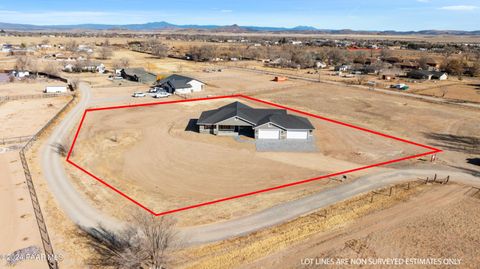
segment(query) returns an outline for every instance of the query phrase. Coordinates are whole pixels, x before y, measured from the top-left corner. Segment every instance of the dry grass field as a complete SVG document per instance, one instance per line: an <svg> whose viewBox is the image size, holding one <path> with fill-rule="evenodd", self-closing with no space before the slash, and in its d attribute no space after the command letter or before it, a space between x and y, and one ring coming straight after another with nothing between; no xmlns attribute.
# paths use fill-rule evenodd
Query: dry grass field
<svg viewBox="0 0 480 269"><path fill-rule="evenodd" d="M391 84L403 83L407 84L410 89L404 92L408 92L454 100L480 103L480 78L475 78L465 77L460 80L454 76L450 76L448 80L441 81L435 80L427 81L417 80L413 80L405 78L399 78L389 81L383 80L379 75L366 75L361 78L363 84L371 81L376 83L376 88L389 89ZM232 66L238 68L249 69L258 71L262 71L300 77L317 80L319 79L323 81L332 82L339 82L354 85L359 85L359 80L356 76L350 78L337 76L332 69L327 69L321 70L319 75L314 69L307 69L301 70L285 68L277 68L267 67L258 61L241 61L243 62L224 63L221 65ZM398 90L391 89L393 92Z"/></svg>
<svg viewBox="0 0 480 269"><path fill-rule="evenodd" d="M252 143L239 143L232 138L211 136L185 131L188 120L198 117L201 111L223 105L225 100L172 106L155 106L137 109L89 113L72 159L157 212L275 185L416 153L418 149L388 140L379 140L370 135L314 119L317 153L281 153L277 154L256 152ZM334 213L325 218L315 214L248 236L186 250L179 253L175 267L198 268L225 268L242 265L246 268L299 267L299 258L321 256L356 257L371 255L382 257L393 255L416 256L439 255L462 258L474 265L479 263L462 253L477 253L479 245L476 236L478 201L462 196L464 189L459 186L421 186L406 191L399 188L392 197L380 196L371 204L365 195L328 208ZM206 90L190 97L201 97L241 93L440 148L445 150L433 164L422 158L374 169L368 172L407 167L429 167L478 172L478 165L468 163L466 159L478 157L468 141L479 137L480 123L477 110L377 93L340 84L309 82L293 79L282 83L272 82L273 75L260 74L245 70L226 68L216 64L198 63L174 59L157 59L148 55L123 49L116 49L112 58L103 62L110 68L115 60L127 57L132 67L142 67L156 73L166 75L176 73L191 76L206 82ZM227 220L245 215L342 184L328 179L174 214L181 227ZM66 258L61 265L71 268L86 268L85 261L91 252L50 192L42 176L39 161L39 140L29 159L54 245ZM62 98L7 102L0 105L0 136L30 135L52 116L67 100ZM115 105L159 101L149 98L131 98L131 92L148 90L148 85L126 82L107 81L107 74L61 74L65 76L81 78L92 86L92 106ZM120 219L125 219L137 206L65 162L66 169L77 188L92 200L95 206ZM454 78L442 83L429 82L412 84L411 92L460 100L479 101L478 81L469 79L461 81ZM35 81L0 84L0 96L39 93L50 81ZM0 208L2 214L19 214L28 208L11 209L8 205L18 197L4 191L5 203ZM41 42L44 37L0 37L0 43ZM318 78L317 74L307 74L308 70L267 69L293 75ZM15 175L0 175L3 181L13 186L22 175L17 170ZM19 238L5 237L19 247L39 239L28 233L29 240L20 242ZM13 58L1 56L0 69L13 67ZM239 67L265 69L260 62L240 62ZM93 44L103 42L104 38L81 38L76 41ZM326 80L343 81L340 77L329 76L330 71L324 70L320 77ZM15 167L7 157L0 159L0 167ZM3 218L5 227L16 227L18 222ZM112 44L125 44L128 38L109 39ZM366 173L358 172L348 176L347 183ZM64 42L70 38L50 38L52 43ZM210 68L222 68L222 72L202 72ZM446 241L454 242L458 249L448 248ZM171 41L173 46L182 46L185 42ZM430 38L404 36L405 39ZM26 219L31 223L33 219L28 213ZM466 263L465 268L475 268Z"/></svg>
<svg viewBox="0 0 480 269"><path fill-rule="evenodd" d="M89 113L76 144L72 160L155 211L159 212L266 188L308 178L351 169L370 164L385 161L426 151L416 147L317 119L310 119L315 128L314 134L318 152L308 153L278 153L256 152L252 138L242 143L231 137L220 137L199 133L186 129L190 119L196 119L202 111L219 107L235 100L228 99L219 101L205 101L108 111L100 111ZM258 104L240 101L258 107Z"/></svg>
<svg viewBox="0 0 480 269"><path fill-rule="evenodd" d="M27 136L35 134L55 113L57 111L63 107L70 97L57 97L56 98L26 99L10 101L0 105L0 138L5 138L23 136Z"/></svg>
<svg viewBox="0 0 480 269"><path fill-rule="evenodd" d="M5 83L0 83L0 97L8 96L25 95L35 95L42 94L46 86L64 86L67 84L55 80L41 79L35 79L37 80L32 80L16 81L12 83L11 82Z"/></svg>
<svg viewBox="0 0 480 269"><path fill-rule="evenodd" d="M284 250L269 255L253 263L247 264L239 268L273 268L280 265L290 268L305 268L301 264L301 258L346 258L350 259L365 258L398 258L413 257L417 258L428 257L446 259L460 259L460 268L476 268L479 262L479 238L476 224L480 216L477 208L480 202L478 198L469 197L464 195L469 187L450 185L452 186L434 186L421 192L404 202L399 203L389 208L363 216L353 223L340 226L327 232L321 232ZM450 268L455 265L443 264L437 268ZM390 268L386 265L374 268ZM344 269L349 266L337 266ZM413 266L419 269L423 266Z"/></svg>
<svg viewBox="0 0 480 269"><path fill-rule="evenodd" d="M184 268L306 268L301 263L302 259L313 258L347 258L382 258L433 257L461 259L463 268L474 268L478 262L478 255L469 255L478 252L478 237L476 232L478 215L477 208L480 200L463 195L468 187L456 185L410 185L410 190L403 184L393 188L392 196L384 195L376 195L371 203L371 194L365 194L337 204L320 211L297 219L270 229L266 229L251 235L199 247L192 247L177 253L177 266ZM332 268L348 268L349 266L332 266ZM388 193L388 189L382 189L379 193Z"/></svg>

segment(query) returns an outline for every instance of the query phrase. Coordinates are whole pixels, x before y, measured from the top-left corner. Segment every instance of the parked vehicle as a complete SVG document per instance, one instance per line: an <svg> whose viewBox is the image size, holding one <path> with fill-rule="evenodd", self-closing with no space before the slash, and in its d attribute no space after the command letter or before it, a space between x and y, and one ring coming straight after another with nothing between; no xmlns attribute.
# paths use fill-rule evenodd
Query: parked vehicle
<svg viewBox="0 0 480 269"><path fill-rule="evenodd" d="M392 88L403 90L408 90L409 88L410 87L405 84L401 83L402 84L397 84L389 86Z"/></svg>
<svg viewBox="0 0 480 269"><path fill-rule="evenodd" d="M165 98L170 96L171 94L167 92L163 91L161 91L159 92L152 97L157 98Z"/></svg>
<svg viewBox="0 0 480 269"><path fill-rule="evenodd" d="M132 97L144 97L147 95L145 93L141 92L136 92L132 94Z"/></svg>
<svg viewBox="0 0 480 269"><path fill-rule="evenodd" d="M159 87L153 87L151 88L150 88L148 92L151 93L156 93L160 91L163 91L163 88Z"/></svg>

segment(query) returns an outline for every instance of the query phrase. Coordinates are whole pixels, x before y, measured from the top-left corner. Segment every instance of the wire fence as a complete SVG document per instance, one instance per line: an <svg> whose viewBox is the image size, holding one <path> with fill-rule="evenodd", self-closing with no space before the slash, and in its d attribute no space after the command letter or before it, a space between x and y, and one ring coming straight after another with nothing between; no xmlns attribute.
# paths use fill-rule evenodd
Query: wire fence
<svg viewBox="0 0 480 269"><path fill-rule="evenodd" d="M0 103L8 101L17 100L28 99L32 99L51 98L63 96L69 96L73 94L69 93L43 93L41 94L19 95L7 96L1 96L0 99Z"/></svg>
<svg viewBox="0 0 480 269"><path fill-rule="evenodd" d="M12 144L21 143L29 141L32 137L33 136L20 136L16 137L12 137L4 138L0 138L0 145Z"/></svg>
<svg viewBox="0 0 480 269"><path fill-rule="evenodd" d="M27 142L20 151L20 157L24 172L33 207L42 242L48 265L50 269L59 269L58 264L48 232L45 221L35 189L31 174L26 157L26 152L32 147L34 143L51 125L54 121L58 119L63 112L73 103L76 98L76 95L73 95L72 99L51 119L34 135Z"/></svg>

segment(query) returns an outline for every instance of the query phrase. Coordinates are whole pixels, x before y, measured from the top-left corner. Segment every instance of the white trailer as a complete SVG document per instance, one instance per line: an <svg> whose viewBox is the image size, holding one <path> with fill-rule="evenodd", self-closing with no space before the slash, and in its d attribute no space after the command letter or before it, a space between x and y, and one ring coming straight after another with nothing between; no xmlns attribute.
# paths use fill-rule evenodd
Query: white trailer
<svg viewBox="0 0 480 269"><path fill-rule="evenodd" d="M67 87L65 86L48 86L44 88L44 93L66 93L67 91Z"/></svg>

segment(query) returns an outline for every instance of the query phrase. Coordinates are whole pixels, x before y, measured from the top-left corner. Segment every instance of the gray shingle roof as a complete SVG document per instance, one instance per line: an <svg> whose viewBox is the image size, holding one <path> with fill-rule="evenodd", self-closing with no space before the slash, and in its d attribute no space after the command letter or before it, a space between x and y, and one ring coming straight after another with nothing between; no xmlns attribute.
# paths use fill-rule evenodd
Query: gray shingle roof
<svg viewBox="0 0 480 269"><path fill-rule="evenodd" d="M210 124L212 125L222 121L236 116L249 122L255 127L270 122L275 124L285 129L299 129L310 130L314 128L308 119L301 117L287 114L286 110L280 109L260 109L252 108L240 102L235 102L216 109L203 112L196 123L200 125Z"/></svg>
<svg viewBox="0 0 480 269"><path fill-rule="evenodd" d="M285 129L297 129L308 130L315 129L308 119L306 118L293 115L286 114L284 115L273 114L266 117L256 124L259 126L270 122L274 124L282 127Z"/></svg>
<svg viewBox="0 0 480 269"><path fill-rule="evenodd" d="M126 74L130 76L136 76L140 81L141 82L155 82L157 76L154 74L147 71L143 68L127 68L123 69Z"/></svg>
<svg viewBox="0 0 480 269"><path fill-rule="evenodd" d="M180 75L174 74L158 81L156 82L157 86L161 86L165 84L169 84L172 88L178 89L185 88L189 88L190 86L191 85L187 84L189 82L196 79Z"/></svg>

